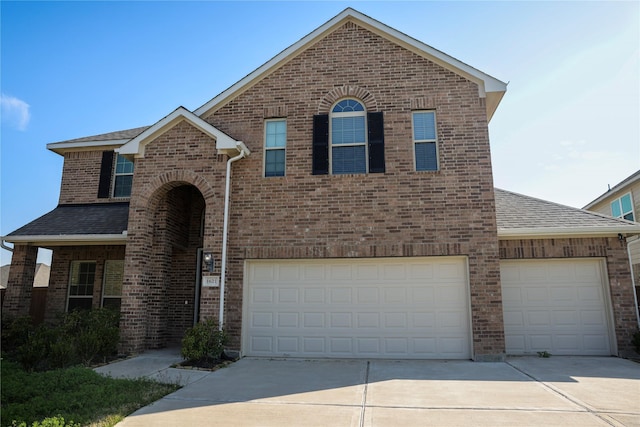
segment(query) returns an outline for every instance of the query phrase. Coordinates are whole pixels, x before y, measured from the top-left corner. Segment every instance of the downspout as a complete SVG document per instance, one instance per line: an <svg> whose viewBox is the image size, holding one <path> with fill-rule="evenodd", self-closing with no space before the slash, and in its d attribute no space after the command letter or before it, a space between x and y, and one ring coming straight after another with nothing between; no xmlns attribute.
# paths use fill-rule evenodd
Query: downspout
<svg viewBox="0 0 640 427"><path fill-rule="evenodd" d="M1 248L6 250L10 252L13 252L14 249L6 245L4 237L0 238L0 246Z"/></svg>
<svg viewBox="0 0 640 427"><path fill-rule="evenodd" d="M249 155L250 151L242 142L238 141L235 145L240 152L237 156L228 159L226 170L225 195L224 206L223 233L221 269L220 290L219 315L219 329L222 330L224 323L224 309L225 287L226 280L227 258L228 227L229 221L230 188L231 176L231 164Z"/></svg>

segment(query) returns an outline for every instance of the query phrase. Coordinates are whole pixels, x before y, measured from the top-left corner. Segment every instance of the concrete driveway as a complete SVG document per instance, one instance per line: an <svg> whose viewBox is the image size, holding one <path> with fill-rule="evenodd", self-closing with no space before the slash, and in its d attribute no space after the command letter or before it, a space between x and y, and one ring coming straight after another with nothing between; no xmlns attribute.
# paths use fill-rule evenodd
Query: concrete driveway
<svg viewBox="0 0 640 427"><path fill-rule="evenodd" d="M226 368L211 372L163 369L147 375L182 382L185 387L134 413L120 423L120 427L149 426L196 426L219 425L250 426L477 426L640 426L640 365L624 359L591 357L556 357L546 358L523 357L510 359L503 363L481 363L466 361L296 360L276 360L245 358ZM139 360L141 366L152 369L152 362ZM118 375L118 370L112 367L111 374Z"/></svg>

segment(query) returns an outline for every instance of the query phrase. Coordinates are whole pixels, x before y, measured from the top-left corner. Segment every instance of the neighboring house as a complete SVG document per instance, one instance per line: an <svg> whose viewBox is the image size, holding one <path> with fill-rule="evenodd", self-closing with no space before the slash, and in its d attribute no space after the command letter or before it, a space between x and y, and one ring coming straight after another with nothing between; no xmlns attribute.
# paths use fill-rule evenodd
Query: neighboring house
<svg viewBox="0 0 640 427"><path fill-rule="evenodd" d="M33 283L33 287L47 287L48 285L50 273L50 266L39 262L36 266ZM10 265L5 265L0 268L0 289L6 289L9 277Z"/></svg>
<svg viewBox="0 0 640 427"><path fill-rule="evenodd" d="M50 273L50 266L39 262L36 266L32 284L31 295L28 314L30 315L34 323L38 324L43 322L46 308L46 298ZM5 265L0 268L0 300L4 301L8 281L9 277L10 265Z"/></svg>
<svg viewBox="0 0 640 427"><path fill-rule="evenodd" d="M23 313L30 289L27 285L39 246L54 250L46 316L75 308L120 307L123 351L130 352L178 344L185 331L199 319L212 318L222 323L230 338L229 348L250 356L339 357L500 360L507 353L524 355L546 350L553 354L616 355L631 351L630 339L637 326L625 237L640 234L639 225L493 188L488 123L506 91L506 84L462 62L352 9L347 9L193 112L181 107L147 127L49 144L47 148L65 157L59 205L54 210L3 238L15 245L5 311Z"/></svg>
<svg viewBox="0 0 640 427"><path fill-rule="evenodd" d="M616 185L585 206L584 209L619 218L623 218L630 221L640 222L640 180L640 169ZM640 309L640 303L637 298L640 293L640 238L636 237L628 239L628 243L629 259L631 264L636 293L636 302Z"/></svg>

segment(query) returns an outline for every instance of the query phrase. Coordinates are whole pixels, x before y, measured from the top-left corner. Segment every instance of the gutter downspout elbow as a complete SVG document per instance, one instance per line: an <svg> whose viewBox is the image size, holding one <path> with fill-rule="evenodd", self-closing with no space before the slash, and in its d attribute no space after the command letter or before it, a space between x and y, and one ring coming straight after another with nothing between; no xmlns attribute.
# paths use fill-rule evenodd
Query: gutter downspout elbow
<svg viewBox="0 0 640 427"><path fill-rule="evenodd" d="M13 248L10 247L6 245L4 236L0 238L0 246L1 248L6 250L10 252L13 252Z"/></svg>
<svg viewBox="0 0 640 427"><path fill-rule="evenodd" d="M226 279L227 257L228 234L229 222L230 187L231 179L231 164L249 155L250 152L243 142L238 141L236 144L237 148L240 153L236 156L228 159L226 169L225 192L224 208L223 227L222 257L221 264L220 294L219 305L219 329L223 331L224 321L224 312L225 290Z"/></svg>

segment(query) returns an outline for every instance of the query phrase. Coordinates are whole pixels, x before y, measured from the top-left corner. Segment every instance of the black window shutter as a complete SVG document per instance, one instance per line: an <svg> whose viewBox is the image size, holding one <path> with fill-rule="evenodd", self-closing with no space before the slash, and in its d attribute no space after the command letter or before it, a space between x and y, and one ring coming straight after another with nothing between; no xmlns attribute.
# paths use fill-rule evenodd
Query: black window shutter
<svg viewBox="0 0 640 427"><path fill-rule="evenodd" d="M368 138L369 160L369 173L385 173L384 142L384 133L383 112L373 112L367 114L368 126Z"/></svg>
<svg viewBox="0 0 640 427"><path fill-rule="evenodd" d="M101 165L99 182L98 191L98 198L109 198L110 194L109 193L112 173L113 165L114 151L103 151Z"/></svg>
<svg viewBox="0 0 640 427"><path fill-rule="evenodd" d="M329 137L328 133L329 129L328 115L314 115L313 124L312 175L325 175L329 173Z"/></svg>

